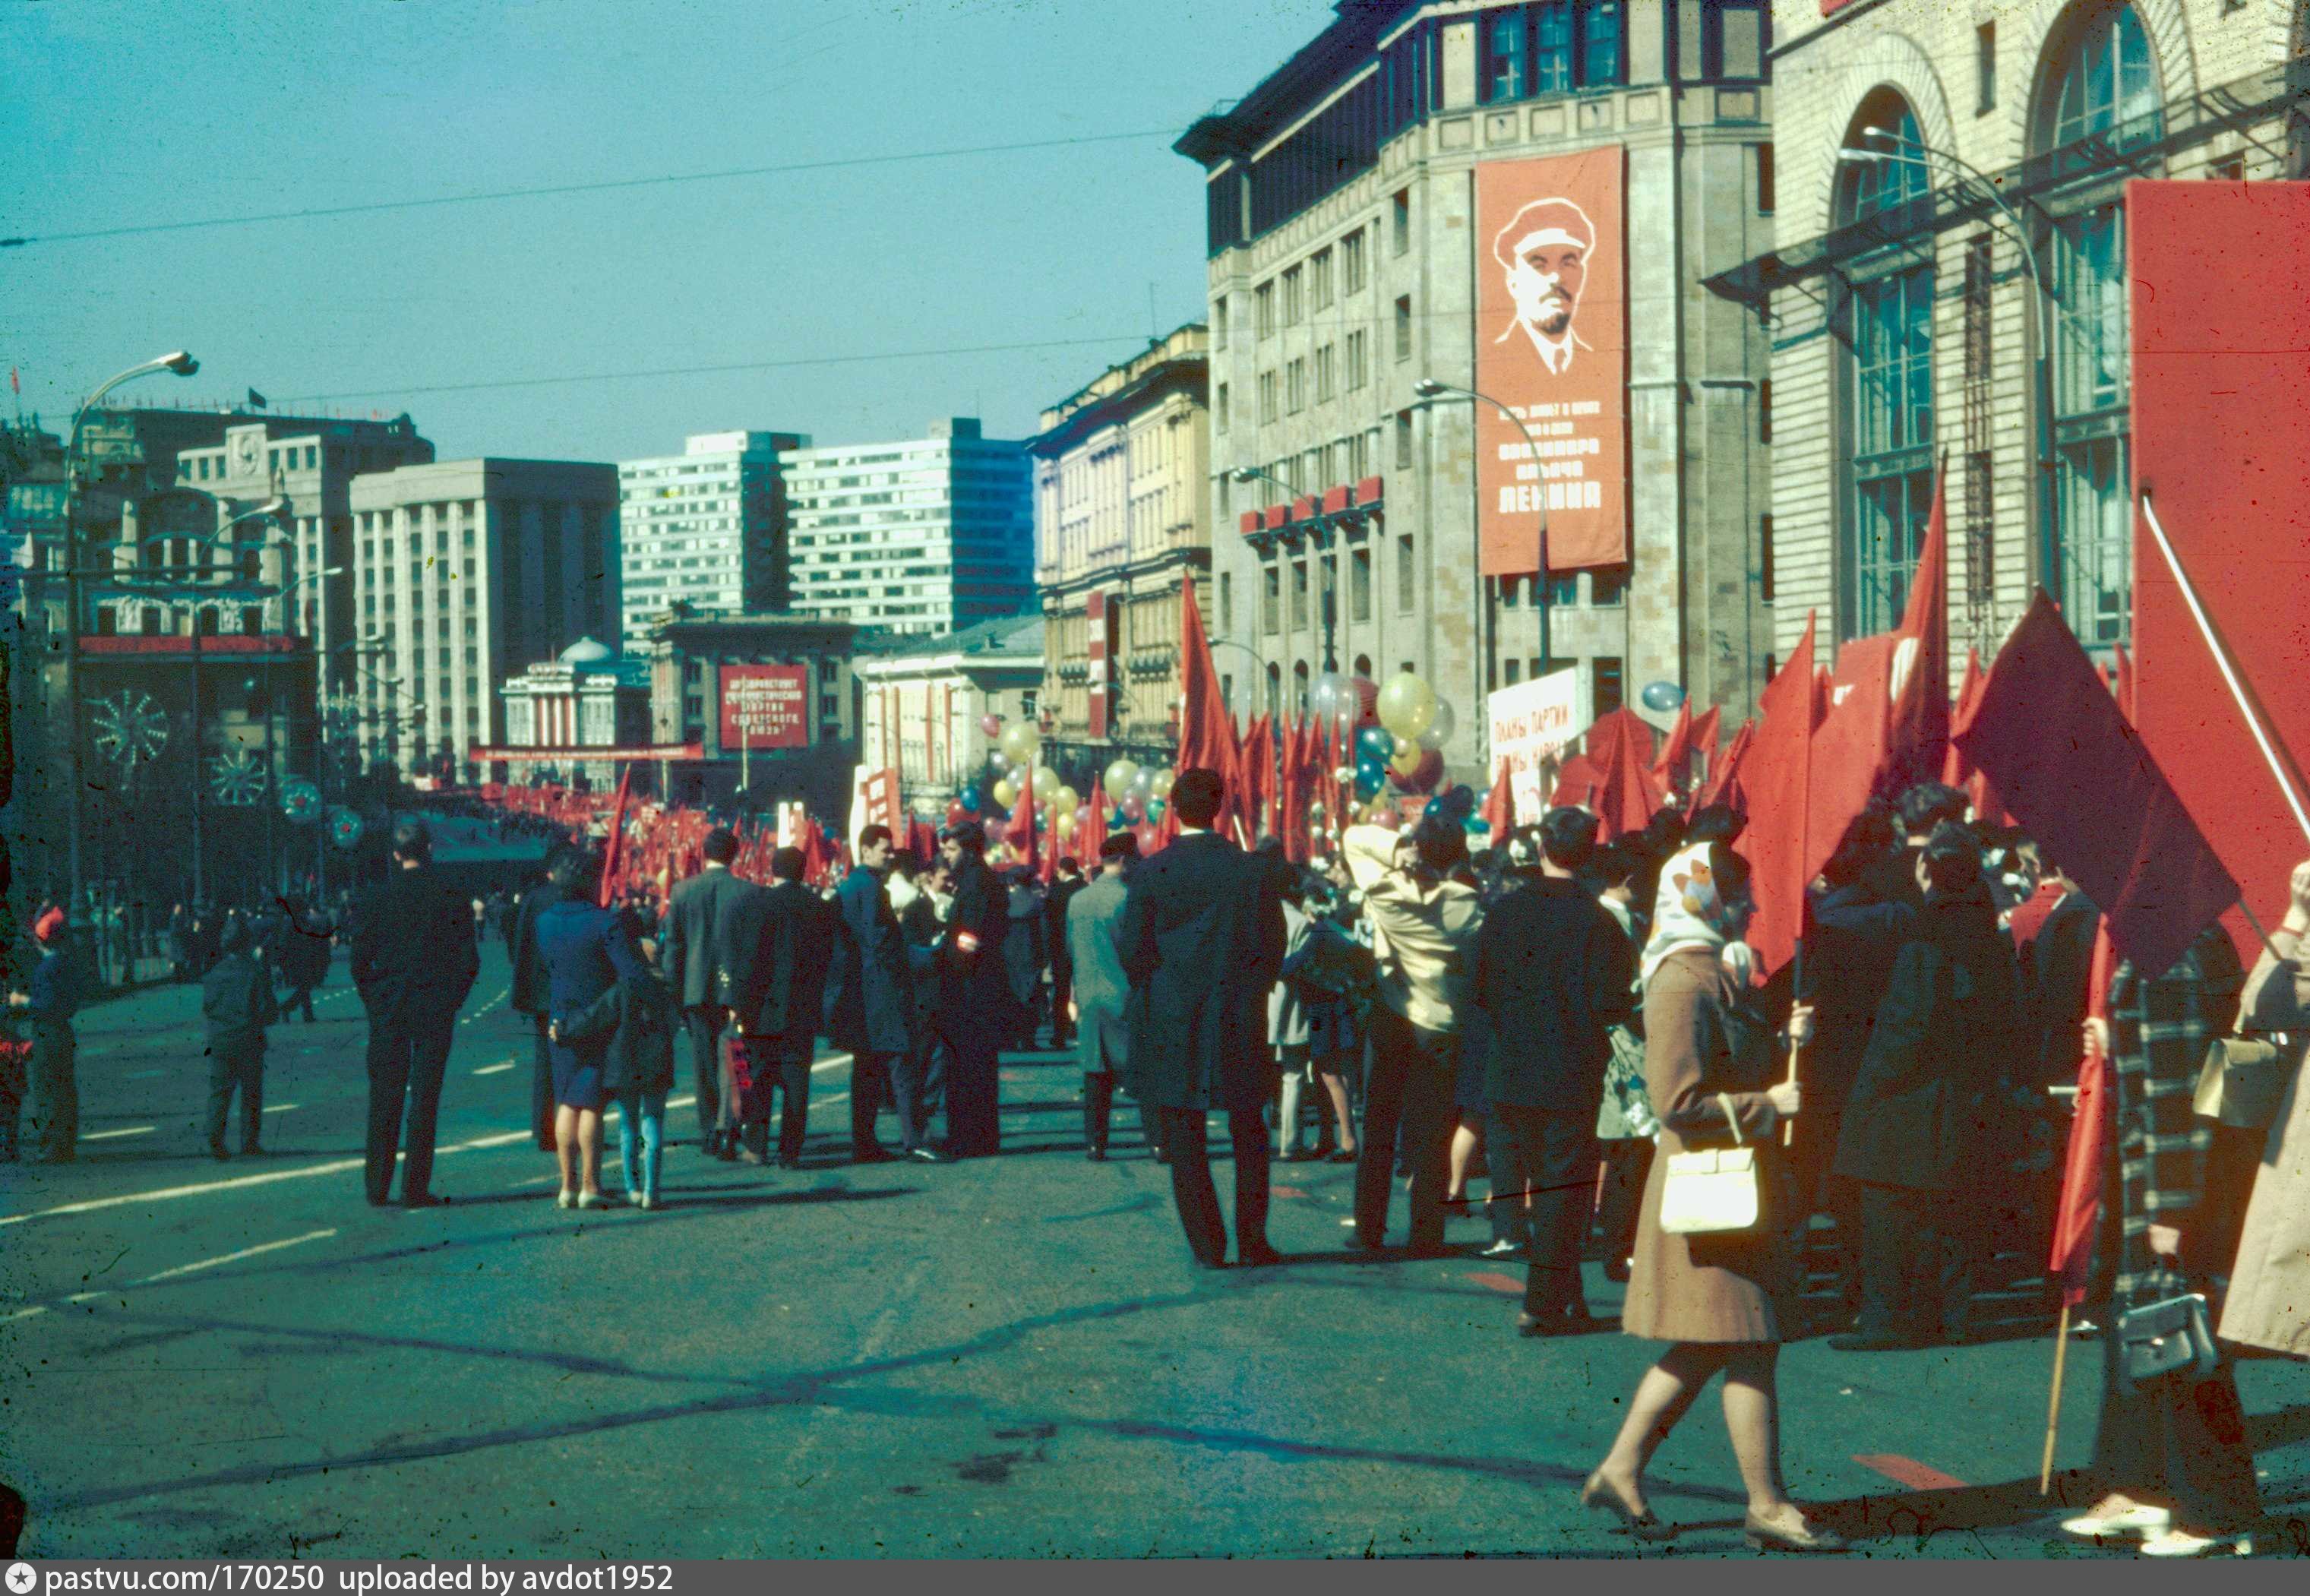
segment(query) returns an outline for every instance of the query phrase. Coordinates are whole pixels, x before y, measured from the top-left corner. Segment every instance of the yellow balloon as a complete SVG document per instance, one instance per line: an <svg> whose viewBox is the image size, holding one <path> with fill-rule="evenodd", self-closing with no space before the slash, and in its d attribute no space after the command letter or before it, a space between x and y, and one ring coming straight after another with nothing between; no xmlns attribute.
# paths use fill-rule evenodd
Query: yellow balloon
<svg viewBox="0 0 2310 1596"><path fill-rule="evenodd" d="M1047 805L1055 802L1061 783L1055 771L1047 766L1039 766L1034 769L1032 776L1033 791L1038 802Z"/></svg>
<svg viewBox="0 0 2310 1596"><path fill-rule="evenodd" d="M1416 742L1408 742L1400 747L1389 761L1391 768L1399 775L1408 779L1415 774L1427 756L1427 750L1420 748Z"/></svg>
<svg viewBox="0 0 2310 1596"><path fill-rule="evenodd" d="M1063 817L1071 817L1076 812L1081 802L1078 794L1072 788L1061 786L1054 796L1053 802L1058 813Z"/></svg>
<svg viewBox="0 0 2310 1596"><path fill-rule="evenodd" d="M1436 717L1438 700L1431 687L1414 672L1402 672L1383 685L1376 698L1376 713L1381 724L1402 742L1415 742Z"/></svg>
<svg viewBox="0 0 2310 1596"><path fill-rule="evenodd" d="M992 790L992 796L997 806L1006 811L1012 807L1018 798L1018 789L1008 777L996 781Z"/></svg>
<svg viewBox="0 0 2310 1596"><path fill-rule="evenodd" d="M1013 722L1005 726L999 742L1001 751L1017 766L1031 769L1038 752L1038 740L1036 729L1032 724L1026 722Z"/></svg>
<svg viewBox="0 0 2310 1596"><path fill-rule="evenodd" d="M1167 768L1154 771L1150 777L1149 796L1159 801L1167 801L1174 785L1175 773Z"/></svg>

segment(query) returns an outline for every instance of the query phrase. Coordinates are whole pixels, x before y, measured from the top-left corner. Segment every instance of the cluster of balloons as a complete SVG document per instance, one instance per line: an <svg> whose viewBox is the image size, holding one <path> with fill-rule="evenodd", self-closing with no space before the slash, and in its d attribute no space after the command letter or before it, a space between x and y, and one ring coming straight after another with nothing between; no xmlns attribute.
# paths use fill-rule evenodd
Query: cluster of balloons
<svg viewBox="0 0 2310 1596"><path fill-rule="evenodd" d="M1332 723L1344 745L1352 728L1352 763L1341 768L1340 779L1351 784L1359 802L1368 804L1387 786L1414 794L1432 791L1441 777L1445 764L1442 750L1456 730L1456 712L1417 673L1403 671L1366 697L1368 682L1327 672L1310 686L1311 710Z"/></svg>
<svg viewBox="0 0 2310 1596"><path fill-rule="evenodd" d="M1472 837L1489 836L1490 826L1477 811L1478 799L1472 789L1464 785L1455 785L1429 799L1423 811L1427 818L1458 822Z"/></svg>
<svg viewBox="0 0 2310 1596"><path fill-rule="evenodd" d="M1159 822L1164 815L1174 780L1174 772L1168 768L1142 767L1126 757L1113 760L1102 775L1103 792L1127 820Z"/></svg>
<svg viewBox="0 0 2310 1596"><path fill-rule="evenodd" d="M1061 820L1072 820L1085 802L1081 794L1064 784L1053 768L1039 762L1039 739L1036 727L1027 721L1007 723L991 713L980 718L981 730L994 745L987 757L998 777L984 794L976 783L966 784L956 798L962 814L1006 813L1029 791L1038 807ZM1161 821L1175 776L1169 769L1143 768L1125 757L1113 761L1103 774L1107 799L1129 820Z"/></svg>

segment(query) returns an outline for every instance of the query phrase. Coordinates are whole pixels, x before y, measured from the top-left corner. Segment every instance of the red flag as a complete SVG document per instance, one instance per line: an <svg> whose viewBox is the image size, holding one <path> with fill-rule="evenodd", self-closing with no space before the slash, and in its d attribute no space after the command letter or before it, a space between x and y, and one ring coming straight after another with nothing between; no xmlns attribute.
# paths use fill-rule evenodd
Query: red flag
<svg viewBox="0 0 2310 1596"><path fill-rule="evenodd" d="M1652 771L1652 728L1625 707L1600 719L1589 731L1587 758L1600 768L1602 778L1596 797L1600 839L1607 842L1642 831L1664 799Z"/></svg>
<svg viewBox="0 0 2310 1596"><path fill-rule="evenodd" d="M1567 756L1559 766L1556 784L1549 801L1551 807L1594 807L1605 779L1605 770L1589 755L1584 753Z"/></svg>
<svg viewBox="0 0 2310 1596"><path fill-rule="evenodd" d="M1220 690L1196 596L1196 584L1191 575L1182 583L1180 647L1182 697L1176 769L1206 768L1216 771L1226 784L1231 807L1238 794L1240 778L1233 724ZM1167 803L1164 824L1176 835Z"/></svg>
<svg viewBox="0 0 2310 1596"><path fill-rule="evenodd" d="M1095 874L1106 835L1107 803L1101 777L1095 776L1090 794L1078 810L1074 847L1076 856L1086 875Z"/></svg>
<svg viewBox="0 0 2310 1596"><path fill-rule="evenodd" d="M1480 815L1489 826L1490 843L1496 847L1506 845L1515 827L1516 820L1509 760L1501 758L1491 789L1480 808Z"/></svg>
<svg viewBox="0 0 2310 1596"><path fill-rule="evenodd" d="M1967 759L1984 774L2014 817L2103 910L2115 949L2149 976L2162 974L2240 894L2236 883L2111 696L2050 597L2042 589L1997 657L1968 718L1954 733Z"/></svg>
<svg viewBox="0 0 2310 1596"><path fill-rule="evenodd" d="M1763 720L1747 757L1741 777L1749 798L1748 826L1736 846L1751 865L1751 891L1757 908L1748 936L1765 976L1790 961L1802 930L1807 888L1817 865L1808 870L1812 737L1819 717L1814 662L1814 619L1811 614L1799 645L1759 697Z"/></svg>
<svg viewBox="0 0 2310 1596"><path fill-rule="evenodd" d="M2011 822L1984 774L1975 768L1961 749L1952 740L1945 759L1941 779L1947 785L1965 792L1977 819L1993 824L2008 825ZM1976 649L1968 649L1966 667L1952 718L1955 724L1963 724L1975 713L1985 680Z"/></svg>
<svg viewBox="0 0 2310 1596"><path fill-rule="evenodd" d="M1712 756L1708 778L1695 794L1687 819L1706 806L1721 803L1745 811L1745 800L1740 787L1740 775L1755 736L1754 720L1745 720L1724 751L1721 760Z"/></svg>
<svg viewBox="0 0 2310 1596"><path fill-rule="evenodd" d="M623 860L624 844L624 824L633 767L630 761L621 773L610 818L606 845L597 891L597 905L606 908L613 900Z"/></svg>
<svg viewBox="0 0 2310 1596"><path fill-rule="evenodd" d="M2087 1295L2101 1209L2112 1100L2111 1064L2101 1047L2089 1040L2084 1045L2060 1197L2055 1212L2048 1277L2062 1281L2063 1305L2075 1307ZM2089 1014L2106 1034L2108 1017L2107 997L2115 962L2106 923L2097 927L2089 968Z"/></svg>
<svg viewBox="0 0 2310 1596"><path fill-rule="evenodd" d="M1890 703L1886 723L1887 768L1882 777L1893 792L1939 776L1950 733L1947 578L1948 566L1944 477L1937 473L1933 500L1923 546L1912 579L1903 620L1895 630L1889 680Z"/></svg>
<svg viewBox="0 0 2310 1596"><path fill-rule="evenodd" d="M1037 843L1036 806L1032 766L1021 768L1020 795L1004 836L1029 872L1038 871L1039 863ZM1024 844L1020 841L1020 832L1024 829Z"/></svg>
<svg viewBox="0 0 2310 1596"><path fill-rule="evenodd" d="M1899 639L1889 632L1848 641L1840 650L1835 672L1825 693L1825 711L1812 741L1806 864L1814 874L1828 861L1853 820L1862 812L1878 785L1886 763L1891 681Z"/></svg>
<svg viewBox="0 0 2310 1596"><path fill-rule="evenodd" d="M1652 771L1654 776L1664 785L1673 785L1679 778L1683 765L1689 761L1693 747L1694 721L1688 697L1680 705L1676 721Z"/></svg>
<svg viewBox="0 0 2310 1596"><path fill-rule="evenodd" d="M1694 747L1708 767L1713 768L1719 750L1722 708L1718 706L1713 706L1695 721L1691 740Z"/></svg>
<svg viewBox="0 0 2310 1596"><path fill-rule="evenodd" d="M1296 726L1286 720L1279 742L1278 794L1274 810L1274 826L1283 843L1287 857L1292 863L1304 863L1309 855L1308 822L1309 773L1307 760L1307 734L1309 724L1304 717Z"/></svg>

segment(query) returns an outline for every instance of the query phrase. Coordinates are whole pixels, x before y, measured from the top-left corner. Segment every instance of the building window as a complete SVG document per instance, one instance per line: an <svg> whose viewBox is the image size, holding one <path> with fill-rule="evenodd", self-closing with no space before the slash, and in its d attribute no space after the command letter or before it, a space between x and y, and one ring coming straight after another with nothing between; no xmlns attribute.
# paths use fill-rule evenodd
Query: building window
<svg viewBox="0 0 2310 1596"><path fill-rule="evenodd" d="M1318 403L1330 402L1337 396L1336 348L1334 344L1327 343L1317 350L1316 356L1316 397Z"/></svg>
<svg viewBox="0 0 2310 1596"><path fill-rule="evenodd" d="M1394 429L1394 469L1400 472L1412 470L1414 455L1412 417L1411 412L1407 409L1396 412Z"/></svg>
<svg viewBox="0 0 2310 1596"><path fill-rule="evenodd" d="M1591 607L1606 608L1619 607L1623 604L1630 577L1630 568L1625 564L1594 568L1590 574Z"/></svg>
<svg viewBox="0 0 2310 1596"><path fill-rule="evenodd" d="M1522 668L1522 661L1515 657L1508 657L1502 663L1503 684L1508 686L1515 685L1521 681Z"/></svg>
<svg viewBox="0 0 2310 1596"><path fill-rule="evenodd" d="M1623 7L1620 0L1587 0L1579 12L1581 55L1580 82L1584 88L1621 83L1625 75Z"/></svg>
<svg viewBox="0 0 2310 1596"><path fill-rule="evenodd" d="M1306 360L1296 357L1289 362L1286 370L1287 409L1290 413L1297 413L1305 408L1307 403Z"/></svg>
<svg viewBox="0 0 2310 1596"><path fill-rule="evenodd" d="M1214 429L1218 433L1224 434L1229 430L1229 386L1224 382L1217 385L1214 401Z"/></svg>
<svg viewBox="0 0 2310 1596"><path fill-rule="evenodd" d="M1306 561L1294 561L1291 569L1290 601L1290 623L1295 631L1308 625L1308 570Z"/></svg>
<svg viewBox="0 0 2310 1596"><path fill-rule="evenodd" d="M1346 388L1351 392L1366 386L1368 377L1368 334L1360 329L1348 334L1346 340Z"/></svg>
<svg viewBox="0 0 2310 1596"><path fill-rule="evenodd" d="M1265 667L1266 712L1270 716L1280 717L1281 714L1281 677L1280 664L1272 663Z"/></svg>
<svg viewBox="0 0 2310 1596"><path fill-rule="evenodd" d="M1357 549L1351 552L1350 569L1350 613L1351 621L1367 622L1371 617L1372 557L1369 549Z"/></svg>
<svg viewBox="0 0 2310 1596"><path fill-rule="evenodd" d="M1258 285L1255 291L1255 320L1256 337L1262 340L1271 337L1275 330L1273 286L1272 282Z"/></svg>
<svg viewBox="0 0 2310 1596"><path fill-rule="evenodd" d="M1283 273L1281 324L1286 326L1296 325L1302 320L1304 312L1302 268L1295 266Z"/></svg>
<svg viewBox="0 0 2310 1596"><path fill-rule="evenodd" d="M1757 207L1760 215L1771 215L1775 211L1776 199L1775 154L1775 145L1769 142L1753 145L1756 174Z"/></svg>
<svg viewBox="0 0 2310 1596"><path fill-rule="evenodd" d="M1272 564L1263 570L1263 631L1271 637L1281 631L1281 578L1280 569Z"/></svg>
<svg viewBox="0 0 2310 1596"><path fill-rule="evenodd" d="M1489 104L1525 99L1531 92L1528 54L1528 13L1524 7L1514 7L1490 13L1482 27L1483 59L1479 69L1482 100Z"/></svg>
<svg viewBox="0 0 2310 1596"><path fill-rule="evenodd" d="M1981 23L1976 29L1976 116L1994 110L1996 103L1996 29L1994 21Z"/></svg>
<svg viewBox="0 0 2310 1596"><path fill-rule="evenodd" d="M1704 8L1702 15L1702 74L1706 79L1744 81L1765 77L1769 26L1763 0L1718 0Z"/></svg>
<svg viewBox="0 0 2310 1596"><path fill-rule="evenodd" d="M2068 43L2054 70L2052 146L2060 147L2151 114L2158 109L2155 67L2144 31L2131 4L2119 4L2105 7L2086 17Z"/></svg>
<svg viewBox="0 0 2310 1596"><path fill-rule="evenodd" d="M1411 302L1409 296L1401 296L1394 301L1394 358L1400 361L1409 360L1412 353L1412 325Z"/></svg>
<svg viewBox="0 0 2310 1596"><path fill-rule="evenodd" d="M1264 424L1273 422L1277 417L1277 373L1271 369L1260 374L1258 379L1258 403L1260 421Z"/></svg>
<svg viewBox="0 0 2310 1596"><path fill-rule="evenodd" d="M1392 253L1400 257L1407 253L1410 247L1411 196L1408 189L1397 191L1392 197L1391 216Z"/></svg>
<svg viewBox="0 0 2310 1596"><path fill-rule="evenodd" d="M1334 299L1333 254L1328 247L1313 256L1308 265L1312 308L1319 310L1330 307Z"/></svg>
<svg viewBox="0 0 2310 1596"><path fill-rule="evenodd" d="M1906 606L1909 580L1920 551L1932 490L1933 394L1932 366L1932 268L1929 263L1911 265L1905 260L1856 281L1850 298L1851 335L1846 351L1848 490L1838 610L1839 636L1850 638L1883 631L1896 623ZM1924 195L1929 174L1913 160L1887 160L1850 165L1841 198L1845 225L1906 206ZM1854 144L1859 125L1890 129L1906 148L1919 138L1916 122L1906 101L1888 92L1865 101L1847 145Z"/></svg>
<svg viewBox="0 0 2310 1596"><path fill-rule="evenodd" d="M1216 350L1223 350L1228 346L1229 314L1229 300L1226 295L1220 295L1212 301L1212 347Z"/></svg>
<svg viewBox="0 0 2310 1596"><path fill-rule="evenodd" d="M1399 613L1411 613L1415 610L1418 582L1415 542L1411 535L1406 534L1399 537L1396 542L1396 582Z"/></svg>
<svg viewBox="0 0 2310 1596"><path fill-rule="evenodd" d="M1600 719L1620 709L1624 702L1623 661L1619 657L1600 655L1592 660L1592 718Z"/></svg>
<svg viewBox="0 0 2310 1596"><path fill-rule="evenodd" d="M1365 238L1361 229L1343 238L1340 245L1344 293L1350 294L1358 292L1365 286L1366 275Z"/></svg>
<svg viewBox="0 0 2310 1596"><path fill-rule="evenodd" d="M1771 378L1763 378L1759 383L1759 444L1769 446L1772 441L1772 409L1773 393Z"/></svg>
<svg viewBox="0 0 2310 1596"><path fill-rule="evenodd" d="M1231 634L1233 629L1233 587L1231 573L1221 572L1217 577L1217 604L1219 614L1220 629L1222 634Z"/></svg>

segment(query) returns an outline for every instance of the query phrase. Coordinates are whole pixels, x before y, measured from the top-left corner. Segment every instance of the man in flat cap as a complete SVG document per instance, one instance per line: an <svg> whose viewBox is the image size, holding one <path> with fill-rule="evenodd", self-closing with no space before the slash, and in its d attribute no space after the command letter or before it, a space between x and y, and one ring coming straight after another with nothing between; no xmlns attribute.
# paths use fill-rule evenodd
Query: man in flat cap
<svg viewBox="0 0 2310 1596"><path fill-rule="evenodd" d="M1550 197L1532 201L1521 208L1496 237L1493 251L1516 308L1515 321L1494 341L1506 342L1521 328L1550 376L1562 376L1570 369L1576 349L1590 348L1572 328L1589 258L1594 245L1594 229L1582 209L1568 198Z"/></svg>

